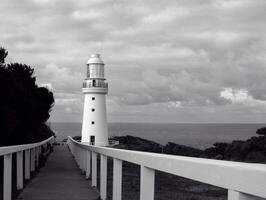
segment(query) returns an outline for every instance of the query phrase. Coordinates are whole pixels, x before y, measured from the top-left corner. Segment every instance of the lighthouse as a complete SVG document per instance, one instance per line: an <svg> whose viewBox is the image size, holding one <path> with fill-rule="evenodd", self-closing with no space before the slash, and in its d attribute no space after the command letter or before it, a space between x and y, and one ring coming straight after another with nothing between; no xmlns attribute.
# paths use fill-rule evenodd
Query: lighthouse
<svg viewBox="0 0 266 200"><path fill-rule="evenodd" d="M104 73L104 63L101 58L99 54L92 54L90 58L87 63L87 76L84 81L82 91L85 95L84 100L83 125L82 123L82 135L81 142L88 143L94 145L100 146L104 146L108 145L108 131L107 126L106 105L106 101L105 97L108 92L108 84L105 80Z"/></svg>

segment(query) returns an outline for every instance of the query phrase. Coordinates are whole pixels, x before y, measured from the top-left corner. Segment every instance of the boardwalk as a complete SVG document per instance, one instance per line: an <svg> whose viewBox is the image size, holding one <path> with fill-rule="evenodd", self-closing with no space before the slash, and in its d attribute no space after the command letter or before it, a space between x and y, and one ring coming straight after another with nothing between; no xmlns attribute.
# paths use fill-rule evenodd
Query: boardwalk
<svg viewBox="0 0 266 200"><path fill-rule="evenodd" d="M87 172L87 176L91 175L92 179L92 185L100 187L100 191L101 199L105 200L107 195L107 176L109 171L107 169L107 158L113 159L113 186L112 191L113 199L118 200L122 199L122 165L124 161L130 162L140 166L140 200L154 200L155 188L155 171L157 170L223 188L228 189L228 200L253 200L266 199L266 169L264 164L256 164L198 158L170 155L112 148L96 146L78 142L69 136L67 143L72 154L80 167ZM35 163L38 163L41 150L50 149L46 147L54 143L54 138L52 137L37 143L5 147L0 147L0 155L4 156L3 183L3 200L11 200L12 188L12 167L16 167L16 180L13 182L18 190L24 188L24 189L17 199L23 200L95 200L99 198L98 192L93 188L89 187L91 184L84 177L81 173L69 151L66 146L55 146L55 152L50 156L46 165L28 185L23 185L24 181L30 178L29 173L35 169ZM12 155L16 152L16 165L12 165ZM97 159L98 155L100 157L99 164ZM100 180L98 184L97 177Z"/></svg>
<svg viewBox="0 0 266 200"><path fill-rule="evenodd" d="M31 181L18 197L17 200L95 200L99 197L98 193L96 189L90 188L90 182L86 180L80 171L71 155L66 146L56 146L54 153L51 154L47 162L45 167L41 169L40 173L34 178Z"/></svg>

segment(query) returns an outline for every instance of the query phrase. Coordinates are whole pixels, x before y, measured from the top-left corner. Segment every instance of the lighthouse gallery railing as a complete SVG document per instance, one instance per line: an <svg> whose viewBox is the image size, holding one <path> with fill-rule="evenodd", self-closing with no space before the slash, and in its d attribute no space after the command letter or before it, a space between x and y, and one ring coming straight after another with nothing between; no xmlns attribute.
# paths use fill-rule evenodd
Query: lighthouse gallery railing
<svg viewBox="0 0 266 200"><path fill-rule="evenodd" d="M113 200L121 200L122 182L122 161L134 163L141 166L140 183L140 200L150 200L154 199L154 180L155 170L162 171L194 180L220 187L228 190L228 200L245 200L249 199L256 200L263 198L266 198L266 165L262 164L255 164L216 160L178 156L144 152L117 149L105 147L98 147L80 143L69 137L68 140L68 145L81 170L85 171L87 177L92 177L92 186L97 186L97 154L100 154L100 193L101 199L106 199L107 183L107 157L113 158Z"/></svg>
<svg viewBox="0 0 266 200"><path fill-rule="evenodd" d="M88 82L83 82L83 88L96 88L94 87L99 88L97 87L104 88L108 88L108 83L102 82L94 82L96 83Z"/></svg>
<svg viewBox="0 0 266 200"><path fill-rule="evenodd" d="M3 200L11 200L12 196L12 153L16 153L16 164L17 162L16 176L17 180L16 181L16 186L18 190L23 189L23 185L24 179L29 181L30 177L32 171L33 173L37 167L38 168L39 161L39 157L41 153L41 147L49 143L53 142L54 137L51 137L43 141L36 143L21 145L12 146L0 147L0 156L4 156L3 175ZM24 173L24 178L23 179L23 175ZM23 165L24 162L24 167ZM23 171L24 168L24 172Z"/></svg>

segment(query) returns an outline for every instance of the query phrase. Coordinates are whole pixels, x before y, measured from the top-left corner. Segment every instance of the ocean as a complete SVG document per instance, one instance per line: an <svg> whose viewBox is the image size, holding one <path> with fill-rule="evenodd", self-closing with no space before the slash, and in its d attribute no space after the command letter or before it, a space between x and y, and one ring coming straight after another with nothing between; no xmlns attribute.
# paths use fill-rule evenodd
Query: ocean
<svg viewBox="0 0 266 200"><path fill-rule="evenodd" d="M215 142L230 142L234 140L245 140L253 136L256 136L256 129L266 126L265 124L171 124L149 123L110 123L108 125L109 137L116 136L121 136L130 135L135 136L154 141L161 144L165 144L169 142L173 142L175 143L189 146L202 149L212 146ZM58 142L62 140L68 136L76 136L81 135L81 123L51 123L51 127L56 133Z"/></svg>

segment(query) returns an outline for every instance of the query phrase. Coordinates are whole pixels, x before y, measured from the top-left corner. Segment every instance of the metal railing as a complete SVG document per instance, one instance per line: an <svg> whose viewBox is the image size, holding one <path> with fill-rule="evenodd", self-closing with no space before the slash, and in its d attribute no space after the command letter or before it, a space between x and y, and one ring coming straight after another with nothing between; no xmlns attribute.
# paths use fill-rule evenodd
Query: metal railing
<svg viewBox="0 0 266 200"><path fill-rule="evenodd" d="M94 87L99 88L108 88L108 83L102 82L97 82L93 83L89 82L90 83L84 82L83 83L83 88L96 88Z"/></svg>
<svg viewBox="0 0 266 200"><path fill-rule="evenodd" d="M17 190L19 190L23 189L24 179L29 181L31 174L31 172L34 172L39 166L39 160L41 153L41 147L53 142L54 137L51 137L43 141L36 143L21 145L12 146L0 147L0 156L4 156L3 171L3 200L11 200L12 196L12 154L16 152L16 169L16 186ZM24 173L24 177L23 179L23 175ZM46 149L48 148L43 148Z"/></svg>
<svg viewBox="0 0 266 200"><path fill-rule="evenodd" d="M161 154L110 148L93 146L78 142L77 142L70 137L68 139L68 146L80 168L82 170L86 172L86 178L91 176L92 180L91 182L92 186L97 186L97 154L100 154L100 193L101 199L105 200L107 195L107 157L113 158L113 200L121 200L122 188L122 162L125 161L133 163L141 166L140 183L140 200L154 200L154 192L155 170L165 172L204 183L224 188L228 190L228 200L258 200L266 197L266 165L262 164L255 164L217 160L179 156Z"/></svg>

